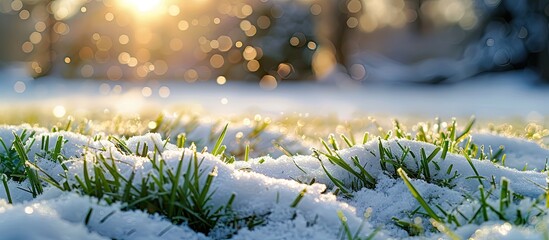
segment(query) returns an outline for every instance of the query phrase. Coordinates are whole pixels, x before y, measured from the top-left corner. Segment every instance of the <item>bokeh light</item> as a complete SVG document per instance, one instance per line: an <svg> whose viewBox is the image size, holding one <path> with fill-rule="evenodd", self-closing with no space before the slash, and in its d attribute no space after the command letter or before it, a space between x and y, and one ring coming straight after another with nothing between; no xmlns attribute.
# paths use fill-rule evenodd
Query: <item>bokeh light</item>
<svg viewBox="0 0 549 240"><path fill-rule="evenodd" d="M223 76L218 76L216 80L217 84L222 85L224 85L226 82L227 81L225 77Z"/></svg>
<svg viewBox="0 0 549 240"><path fill-rule="evenodd" d="M159 88L158 93L161 98L168 98L170 96L171 92L170 88L166 86L163 86Z"/></svg>
<svg viewBox="0 0 549 240"><path fill-rule="evenodd" d="M223 105L227 105L228 103L228 99L226 98L221 98L220 103Z"/></svg>
<svg viewBox="0 0 549 240"><path fill-rule="evenodd" d="M261 80L259 84L260 84L260 87L266 90L272 90L276 88L278 83L275 77L270 75L265 75Z"/></svg>
<svg viewBox="0 0 549 240"><path fill-rule="evenodd" d="M58 105L53 108L52 112L55 117L60 118L64 117L66 113L66 111L65 107L61 105Z"/></svg>
<svg viewBox="0 0 549 240"><path fill-rule="evenodd" d="M17 81L14 85L13 88L16 93L21 93L25 92L26 88L26 84L25 83L21 81Z"/></svg>
<svg viewBox="0 0 549 240"><path fill-rule="evenodd" d="M366 70L350 61L353 55L361 51L377 51L391 58L415 63L439 53L431 49L423 54L407 55L406 46L415 46L413 41L429 42L432 37L449 36L445 43L437 46L441 52L455 56L484 55L494 67L512 68L524 59L513 46L523 46L522 51L541 52L548 47L543 45L544 41L534 29L541 29L532 17L516 22L500 17L500 24L490 24L492 15L496 18L502 8L518 19L519 9L511 9L513 5L500 0L368 0L322 1L300 0L295 1L251 0L192 0L186 1L164 0L59 0L47 2L24 0L9 0L0 4L0 13L11 17L26 27L18 31L17 46L18 60L27 62L34 77L50 73L52 69L67 78L89 78L105 80L128 80L135 81L173 79L192 83L206 80L217 81L217 76L223 76L227 79L260 83L266 74L287 81L320 78L342 64L351 79L362 80L366 78ZM547 7L540 6L534 10L540 18L549 16ZM491 49L474 49L470 41L477 36L480 44ZM494 36L487 34L493 28L500 32ZM512 47L504 42L516 41ZM391 39L407 39L399 42Z"/></svg>

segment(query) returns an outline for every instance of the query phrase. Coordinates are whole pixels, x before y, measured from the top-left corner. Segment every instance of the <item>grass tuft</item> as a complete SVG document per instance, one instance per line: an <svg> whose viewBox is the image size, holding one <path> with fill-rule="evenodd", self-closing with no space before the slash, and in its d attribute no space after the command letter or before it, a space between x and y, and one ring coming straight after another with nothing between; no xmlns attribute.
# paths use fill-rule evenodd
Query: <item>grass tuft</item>
<svg viewBox="0 0 549 240"><path fill-rule="evenodd" d="M160 213L176 224L186 223L195 231L207 233L217 225L219 220L226 215L226 210L229 206L214 208L211 203L215 190L211 188L213 181L217 175L216 167L208 170L202 166L203 160L199 159L196 150L190 157L186 158L184 152L175 169L168 166L164 160L157 154L158 150L155 146L155 153L148 157L153 167L152 171L137 182L134 170L129 177L125 177L120 171L118 166L121 162L112 156L99 153L83 161L83 178L75 175L75 181L72 181L71 188L83 195L93 196L104 200L109 203L120 202L125 203L125 210L139 209L151 213ZM121 141L118 146L126 146ZM62 190L68 189L57 186ZM68 178L64 181L71 182Z"/></svg>
<svg viewBox="0 0 549 240"><path fill-rule="evenodd" d="M108 138L122 154L147 158L153 166L151 172L140 177L135 170L125 175L120 172L124 163L108 152L86 155L83 162L83 172L76 176L68 176L67 158L63 154L63 147L68 140L59 135L53 145L49 136L43 135L38 157L60 164L65 171L60 179L40 169L28 153L36 138L34 132L26 131L14 135L14 142L4 142L0 137L0 176L8 201L12 203L12 195L9 188L10 181L25 183L28 189L22 189L36 197L49 185L63 190L96 197L110 203L122 202L125 210L139 209L151 213L158 213L177 224L187 224L196 231L207 233L218 226L236 229L246 227L250 229L266 223L269 214L238 216L231 208L235 195L223 206L213 206L216 190L213 186L217 175L216 167L207 168L198 156L197 147L204 153L214 144L210 153L230 165L238 160L248 161L251 153L262 153L259 148L260 135L269 127L270 121L253 121L250 132L239 140L237 149L222 144L229 131L227 123L217 138L214 129L218 129L218 123L211 127L210 136L200 139L189 139L190 134L200 123L195 119L185 123L185 132L181 132L182 125L180 116L174 119L161 115L153 121L155 128L139 128L142 121L113 118L106 130L114 135L97 134L92 137L96 140ZM476 145L471 136L476 120L472 119L461 128L455 119L447 123L438 119L433 123L420 123L408 130L403 124L395 120L392 128L384 128L373 119L374 129L365 129L375 133L353 134L350 125L346 128L351 134L329 135L326 140L321 139L319 145L322 150L313 149L313 156L318 159L324 172L335 188L334 193L342 192L344 197L351 198L354 192L364 188L375 188L379 177L371 174L365 163L361 163L359 156L341 157L340 150L373 140L378 140L377 147L379 151L371 150L371 154L377 157L384 174L394 178L401 178L420 206L409 215L412 220L393 218L394 224L406 230L410 236L423 236L434 229L424 229L420 218L427 216L434 227L452 239L456 236L451 229L468 224L480 224L487 221L500 220L519 225L533 224L531 220L543 216L546 210L541 208L549 208L549 187L542 187L546 195L536 199L521 196L512 192L510 180L503 178L498 183L495 177L481 176L473 163L474 158L505 166L506 155L504 146L494 148ZM459 154L465 157L474 174L465 178L479 183L478 191L464 196L465 201L474 203L470 212L464 211L457 206L445 209L420 195L410 179L418 179L444 187L454 188L453 180L460 176L453 164L442 170L439 164L451 154ZM176 146L180 148L190 147L192 154L187 151L175 165L167 164L160 154L168 142L155 146L139 143L135 149L129 149L125 139L133 135L142 134L145 130L159 133L165 137L177 131ZM52 131L69 131L93 133L91 121L83 123L70 121L57 124ZM346 217L340 212L338 216L341 222L341 239L359 239L362 227L354 233L348 226ZM414 151L398 142L402 139L420 141L435 145L432 151L421 149ZM524 134L541 141L548 135L547 130L529 124ZM296 153L290 152L278 138L273 145L292 159L295 166L305 174L309 174L295 162ZM295 132L304 139L318 138L318 134L304 132L308 128L302 125ZM306 193L304 188L289 206L295 208L300 204ZM396 140L396 146L388 147L382 139ZM90 208L83 223L88 224L91 215L96 213ZM346 173L345 178L341 178L329 170ZM130 122L135 131L127 129L125 124ZM103 217L103 222L112 216L113 212ZM166 228L160 232L159 237L170 229ZM376 236L377 230L366 238ZM532 202L521 202L522 198ZM448 175L439 179L444 172ZM258 163L265 162L263 157Z"/></svg>

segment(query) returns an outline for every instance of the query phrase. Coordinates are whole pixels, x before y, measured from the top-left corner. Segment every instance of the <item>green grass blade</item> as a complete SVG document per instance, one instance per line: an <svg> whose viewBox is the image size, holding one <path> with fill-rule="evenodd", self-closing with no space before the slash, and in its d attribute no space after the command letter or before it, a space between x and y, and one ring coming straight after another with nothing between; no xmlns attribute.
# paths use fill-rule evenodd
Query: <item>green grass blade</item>
<svg viewBox="0 0 549 240"><path fill-rule="evenodd" d="M287 149L279 143L275 141L273 143L274 146L287 156L290 157L294 156L295 154L292 153ZM246 151L249 151L249 145L246 146Z"/></svg>
<svg viewBox="0 0 549 240"><path fill-rule="evenodd" d="M320 139L320 140L322 144L327 151L329 155L333 155L333 154L330 148L326 142L321 138Z"/></svg>
<svg viewBox="0 0 549 240"><path fill-rule="evenodd" d="M303 198L305 195L307 191L307 190L305 187L298 195L295 199L291 204L290 207L293 208L297 207L297 206Z"/></svg>
<svg viewBox="0 0 549 240"><path fill-rule="evenodd" d="M322 161L319 159L321 166L328 177L334 184L334 185L342 191L345 195L350 196L351 196L350 191L345 187L344 183L340 180L331 175L324 165Z"/></svg>
<svg viewBox="0 0 549 240"><path fill-rule="evenodd" d="M249 158L250 147L248 143L245 148L244 161L247 162L248 162Z"/></svg>
<svg viewBox="0 0 549 240"><path fill-rule="evenodd" d="M338 151L340 148L333 134L330 134L328 140L332 147L334 151Z"/></svg>
<svg viewBox="0 0 549 240"><path fill-rule="evenodd" d="M18 154L21 161L24 162L28 162L29 160L26 150L25 150L23 142L19 135L18 135L14 132L13 131L14 139L13 146Z"/></svg>
<svg viewBox="0 0 549 240"><path fill-rule="evenodd" d="M444 140L442 153L441 154L441 159L445 160L444 159L446 158L449 148L449 142L448 140Z"/></svg>
<svg viewBox="0 0 549 240"><path fill-rule="evenodd" d="M186 140L186 134L184 133L177 135L177 147L180 148L184 148Z"/></svg>
<svg viewBox="0 0 549 240"><path fill-rule="evenodd" d="M468 136L473 126L476 121L475 117L473 116L468 123L462 133L456 137L456 142L458 143L460 142Z"/></svg>
<svg viewBox="0 0 549 240"><path fill-rule="evenodd" d="M446 225L439 221L432 219L431 222L434 227L438 230L443 233L447 236L452 240L461 240L461 237L459 236L454 232L449 229Z"/></svg>
<svg viewBox="0 0 549 240"><path fill-rule="evenodd" d="M121 150L124 154L128 155L132 154L132 152L129 148L125 142L118 138L113 136L109 136L109 140L114 143L117 148Z"/></svg>
<svg viewBox="0 0 549 240"><path fill-rule="evenodd" d="M7 175L3 174L1 174L0 177L2 181L6 194L8 202L11 204L13 203L11 196L10 190L8 184L8 179Z"/></svg>
<svg viewBox="0 0 549 240"><path fill-rule="evenodd" d="M366 144L368 142L369 138L369 132L365 132L363 136L363 139L362 144Z"/></svg>
<svg viewBox="0 0 549 240"><path fill-rule="evenodd" d="M344 141L347 145L350 148L354 146L354 145L350 139L348 138L343 134L342 135L341 133L340 138L344 140Z"/></svg>
<svg viewBox="0 0 549 240"><path fill-rule="evenodd" d="M419 203L424 209L431 218L438 222L443 222L440 218L428 204L412 184L409 179L404 170L400 168L396 170L400 176L403 180L405 184L408 188L410 191L412 195Z"/></svg>
<svg viewBox="0 0 549 240"><path fill-rule="evenodd" d="M342 225L342 230L344 234L343 236L344 236L349 240L353 240L352 234L348 225L347 219L343 212L340 210L338 210L337 213L339 219ZM343 239L343 238L344 237L340 238Z"/></svg>
<svg viewBox="0 0 549 240"><path fill-rule="evenodd" d="M484 179L484 177L480 176L470 157L464 151L463 154L467 161L470 166L475 174L475 176L469 178L476 178L479 182L480 185L483 186L482 179Z"/></svg>
<svg viewBox="0 0 549 240"><path fill-rule="evenodd" d="M509 199L509 192L508 190L509 180L503 177L502 176L501 181L500 200L499 211L502 212L508 207L510 202Z"/></svg>
<svg viewBox="0 0 549 240"><path fill-rule="evenodd" d="M93 212L93 208L89 208L88 212L87 213L85 218L84 223L86 226L88 225L91 218L92 212Z"/></svg>
<svg viewBox="0 0 549 240"><path fill-rule="evenodd" d="M211 152L213 154L211 155L217 156L221 153L220 148L223 141L225 137L228 127L228 123L227 123L222 131L215 144L214 147Z"/></svg>

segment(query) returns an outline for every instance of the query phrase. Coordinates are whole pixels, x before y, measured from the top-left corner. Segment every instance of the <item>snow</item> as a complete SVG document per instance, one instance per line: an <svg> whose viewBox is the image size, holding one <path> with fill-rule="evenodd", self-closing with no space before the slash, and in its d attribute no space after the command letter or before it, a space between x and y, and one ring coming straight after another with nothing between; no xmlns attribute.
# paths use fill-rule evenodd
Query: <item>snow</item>
<svg viewBox="0 0 549 240"><path fill-rule="evenodd" d="M325 116L336 116L343 119L348 119L357 114L365 114L371 116L407 117L412 116L432 118L434 113L443 118L467 118L474 114L479 120L494 120L515 117L520 117L530 121L533 116L544 116L549 115L547 86L533 84L540 79L537 74L527 70L510 72L485 74L449 84L433 85L412 85L401 82L395 83L372 83L361 85L355 82L341 85L283 81L273 91L266 91L255 85L231 80L222 86L209 82L190 84L179 81L149 81L145 83L118 82L83 79L64 79L54 76L46 77L34 80L20 72L13 70L14 67L0 72L6 87L0 88L0 99L10 103L11 107L31 108L40 102L41 109L46 109L46 114L50 114L54 107L61 106L76 113L85 113L90 109L130 115L149 109L187 109L210 116L227 118L252 113L265 116L278 117L293 113L307 113ZM416 76L402 67L388 67L369 74ZM21 93L14 92L13 86L19 81L25 83L26 89ZM171 94L167 97L161 97L158 93L161 87L169 87ZM144 87L150 87L153 94L149 97L142 96L141 92ZM342 72L334 72L325 78L338 79L335 75L342 76ZM222 98L228 99L226 105L221 102Z"/></svg>
<svg viewBox="0 0 549 240"><path fill-rule="evenodd" d="M123 211L121 203L111 204L73 192L62 192L49 186L37 199L23 189L29 189L29 182L8 182L14 204L8 204L6 191L0 186L0 229L11 234L8 238L27 239L46 237L58 239L338 239L342 225L337 211L344 213L353 234L364 223L360 236L366 236L379 229L376 239L409 238L409 233L395 225L394 218L413 223L419 218L411 213L421 208L401 179L384 173L379 163L378 139L337 152L348 163L355 156L376 181L375 189L364 188L354 191L350 197L334 196L334 185L321 167L321 160L329 172L350 188L355 179L339 167L332 164L323 156L316 158L310 148L320 146L271 127L250 139L262 121L230 125L224 143L231 154L241 155L246 144L255 146L248 162L239 159L233 164L227 164L207 153L198 153L199 159L203 159L202 169L207 172L218 169L212 186L216 191L211 203L215 208L225 205L234 193L233 211L240 217L263 216L265 223L250 229L246 227L236 230L221 226L215 228L207 235L195 232L185 224L175 225L163 217L139 211ZM50 109L59 106L80 112L89 107L124 114L135 114L147 108L155 109L173 107L173 102L182 102L212 116L240 116L250 111L266 116L281 118L291 112L322 115L334 114L345 120L357 113L386 114L393 116L430 116L435 111L441 116L469 117L472 113L479 119L508 118L518 116L528 121L537 121L548 114L546 87L531 87L537 76L527 71L481 76L450 85L422 87L373 83L367 86L296 83L282 83L273 91L265 91L253 86L230 82L223 87L205 83L191 84L152 81L145 84L155 92L162 86L169 87L172 94L168 97L153 96L148 98L141 95L142 84L91 81L75 82L54 77L32 80L11 68L10 73L3 72L8 86L23 81L27 89L17 94L10 88L0 88L0 99L16 107L27 107L40 103L41 108ZM133 154L121 153L103 132L96 132L101 139L70 132L51 132L46 129L28 125L0 126L0 138L9 145L14 139L13 132L35 131L34 140L25 141L30 159L59 182L64 171L40 148L47 138L51 149L60 136L65 141L61 153L65 156L71 182L78 176L83 177L83 161L91 162L99 155L115 157L121 175L128 177L135 171L134 185L153 172L150 159L135 155L148 145L148 156L154 156L154 145L169 168L175 169L180 159L189 161L193 153L188 143L195 141L197 150L212 149L216 141L215 132L219 132L223 125L208 119L183 119L167 114L165 120L177 122L168 132L150 133L124 140ZM485 177L484 188L490 189L490 179L499 184L502 179L509 179L511 192L524 196L524 200L516 200L504 213L510 223L517 220L516 211L540 215L523 226L509 225L492 212L488 213L488 222L468 221L462 217L457 218L464 225L451 229L462 238L487 239L542 239L549 224L549 217L535 209L545 207L535 200L544 194L547 176L544 170L549 150L537 143L523 139L486 133L473 133L472 140L478 145L496 151L502 144L506 158L505 163L495 163L485 160L471 159L479 175ZM479 185L475 172L462 155L449 154L442 160L440 151L433 160L441 169L429 164L434 182L452 178L445 171L450 167L460 175L451 181L452 187L446 187L422 180L411 179L412 184L430 204L453 214L471 216L482 204L478 201ZM427 143L408 140L388 139L380 142L398 156L403 152L400 146L407 147L418 156L421 148L428 154L436 147ZM425 238L436 239L445 236L434 229L425 217L419 224L425 229ZM175 147L176 133L186 132L188 148ZM286 157L272 145L276 141L297 156ZM411 170L417 170L416 160L409 156L404 161ZM304 188L306 193L295 209L290 206ZM486 202L498 207L497 194L492 194ZM89 210L93 209L87 224L85 220ZM390 70L395 75L410 73ZM244 135L252 142L240 141ZM229 100L226 104L220 102L221 97ZM8 150L0 147L0 154Z"/></svg>
<svg viewBox="0 0 549 240"><path fill-rule="evenodd" d="M410 213L418 209L419 205L400 178L395 178L383 172L379 163L379 142L399 157L402 151L401 147L408 148L418 156L421 148L429 154L436 146L421 142L395 139L383 140L374 139L367 143L338 151L343 160L351 163L351 157L356 156L364 167L377 181L374 189L365 188L352 192L352 197L346 198L332 194L333 185L320 166L320 160L311 155L283 156L275 158L267 155L253 158L246 162L238 161L234 164L227 164L209 153L197 153L198 159L203 159L202 169L208 172L217 167L212 188L216 190L211 204L216 208L225 204L234 195L233 211L240 216L265 216L265 223L252 229L242 228L233 234L225 227L217 227L207 236L195 232L185 225L174 225L161 216L138 211L123 211L121 203L108 204L92 197L82 196L74 192L64 192L48 186L43 194L34 199L24 190L29 182L8 182L14 204L8 204L5 190L0 190L0 229L14 239L43 237L55 239L214 239L231 237L235 239L335 239L340 232L341 222L337 211L344 213L352 233L364 224L359 235L366 236L379 227L376 239L395 238L408 238L408 233L395 225L393 217L407 221L418 221ZM520 139L483 133L472 135L476 143L488 146L504 145L508 158L505 166L494 164L487 160L472 159L472 163L480 175L499 183L504 178L509 180L511 191L526 197L512 204L505 212L511 222L517 219L515 214L518 210L535 215L537 210L531 207L539 204L535 200L546 192L538 186L545 186L547 174L539 171L546 163L540 164L540 160L549 157L549 151L534 143ZM49 132L43 129L23 126L0 126L0 135L4 141L12 139L12 131L37 131L36 141L29 140L25 143L30 149L30 159L56 179L63 171L58 164L53 164L51 160L42 158L41 146L42 136L49 136L51 147L61 135L66 141L62 150L63 155L68 157L69 181L75 181L74 175L83 176L83 161L92 161L96 155L112 156L118 160L117 166L122 175L129 177L132 171L137 171L133 184L140 184L141 179L153 171L150 159L120 152L111 142L69 132ZM449 154L442 160L440 151L433 161L437 163L441 170L430 164L431 174L434 179L442 180L450 178L446 171L451 165L460 175L451 182L455 187L446 187L414 178L410 181L428 202L450 212L458 211L470 217L481 204L477 199L468 199L469 195L476 196L479 192L477 179L468 178L476 174L462 155ZM536 229L549 226L549 219L543 214L524 226L509 225L491 211L486 222L472 222L453 230L463 238L487 239L495 236L499 239L541 239L544 235ZM133 151L146 143L149 147L148 155L153 157L155 145L167 167L174 169L180 160L190 161L193 151L187 148L181 149L168 142L160 134L150 133L125 140L128 147ZM354 179L339 167L329 163L325 157L321 156L323 162L330 173L349 187ZM290 206L304 188L307 193L295 208ZM409 156L404 160L409 169L416 169L415 160ZM439 233L426 231L426 237L434 239L443 236ZM499 200L492 195L487 202L497 207ZM426 219L418 223L425 229L432 228ZM526 163L532 170L520 171ZM84 223L91 208L89 221ZM491 188L486 180L483 187ZM307 185L312 179L317 183ZM458 221L467 222L462 217ZM24 231L20 226L25 225Z"/></svg>
<svg viewBox="0 0 549 240"><path fill-rule="evenodd" d="M138 211L120 211L120 205L110 205L92 198L80 196L74 193L61 193L51 189L42 196L32 201L20 203L12 206L3 200L0 204L0 227L6 235L2 235L8 239L130 239L207 239L203 235L195 233L186 226L176 226L158 216L154 216ZM86 216L91 209L93 209L86 225L85 221ZM20 227L26 225L26 230ZM14 231L14 229L20 229L20 231Z"/></svg>
<svg viewBox="0 0 549 240"><path fill-rule="evenodd" d="M107 239L97 234L89 233L88 229L81 224L71 223L60 218L56 212L47 206L39 205L32 206L26 205L18 205L13 207L2 200L0 203L0 228L3 233L3 237L7 239L91 239Z"/></svg>
<svg viewBox="0 0 549 240"><path fill-rule="evenodd" d="M253 159L248 163L237 163L236 166L242 165L256 172L279 178L296 179L303 179L304 177L313 178L325 184L330 184L328 180L320 166L319 160L311 156L300 156L293 159L307 174L296 168L289 157L282 157L277 160L268 160L264 162L259 158ZM546 175L542 173L530 171L522 172L516 169L502 167L495 165L488 161L482 161L474 159L472 161L481 176L494 176L497 181L503 177L507 178L514 184L521 185L520 189L517 193L535 197L543 193L542 189L530 183L534 182L544 186ZM470 181L467 177L476 176L473 170L468 164L464 157L459 155L449 154L446 159L437 161L441 171L431 173L434 178L442 180L451 177L445 171L452 165L454 170L462 175L454 180L456 185L466 191L475 191L478 186L478 182ZM382 170L379 162L378 145L378 141L373 140L364 145L342 150L339 153L342 158L352 164L350 157L357 156L360 160L360 162L371 175L376 176L383 177ZM389 147L396 156L401 156L402 151L398 145L399 144L405 148L408 147L419 156L420 149L424 149L428 154L435 149L434 145L408 140L394 140L386 141L382 140L383 147ZM345 184L350 185L353 179L346 175L344 170L334 165L326 164L326 168L337 175L346 180ZM406 160L407 165L413 169L417 168L414 163L415 161L409 156ZM296 169L288 170L289 166ZM440 151L436 156L440 158ZM322 159L327 162L326 158ZM434 164L431 169L435 168Z"/></svg>
<svg viewBox="0 0 549 240"><path fill-rule="evenodd" d="M514 227L508 223L501 223L499 224L487 224L481 228L477 229L471 237L473 239L477 239L481 240L488 239L498 239L505 240L522 239L526 240L541 239L544 237L543 234L534 232L523 228L518 227Z"/></svg>
<svg viewBox="0 0 549 240"><path fill-rule="evenodd" d="M490 24L479 41L469 45L460 59L434 58L408 65L384 56L361 52L350 58L366 68L365 82L357 82L336 68L323 80L324 84L280 81L276 89L267 91L246 83L229 81L224 87L209 83L188 84L174 81L148 81L144 83L65 79L53 76L33 80L19 67L0 68L0 111L10 108L15 120L19 111L38 108L46 114L61 118L68 112L86 115L88 109L128 116L149 110L190 108L194 114L228 118L251 112L280 119L293 113L314 114L348 119L357 114L425 117L432 118L434 113L443 118L451 117L466 118L474 114L480 120L493 120L517 117L530 122L538 122L549 115L547 86L534 85L540 76L527 70L476 75L480 72L511 63L523 62L527 52L537 52L541 42L546 42L546 32L538 31L545 21L533 15L525 17L528 9L523 1L503 1L515 19L508 24ZM399 157L403 146L418 156L421 149L428 153L436 149L433 145L417 141L393 139L383 140L374 139L365 144L338 151L339 156L352 166L351 158L357 157L360 163L376 180L376 187L353 190L350 196L334 195L335 187L321 165L350 189L356 179L323 156L315 157L310 148L317 145L277 129L268 129L255 136L256 124L230 125L224 142L229 153L242 157L245 145L254 146L248 162L239 159L233 164L224 163L220 158L207 153L197 153L198 158L204 160L201 169L208 173L216 168L213 186L215 193L211 203L215 208L224 206L231 197L236 196L231 208L239 217L262 216L266 222L252 229L245 227L235 230L220 225L207 235L195 232L185 224L175 225L162 216L140 211L123 211L123 203L108 204L95 198L48 187L35 199L26 190L30 186L28 181L7 183L14 204L9 204L6 190L0 186L0 231L5 239L325 239L338 239L342 225L338 212L344 214L353 234L363 224L358 234L364 237L379 229L376 239L410 238L408 233L396 225L393 218L416 223L425 229L425 239L439 239L447 236L434 230L431 223L414 212L423 210L400 178L390 175L380 167L379 143ZM493 163L487 160L472 159L469 163L461 154L450 154L443 160L440 151L429 165L433 181L410 179L413 185L440 216L443 210L455 215L462 225L451 229L462 238L481 239L547 239L549 221L543 201L548 182L546 167L549 156L549 149L529 140L489 133L474 133L471 138L478 146L495 151L504 145L505 162ZM180 161L190 161L195 151L191 146L180 148L174 145L177 133L186 132L187 142L195 142L197 151L212 149L216 141L213 134L223 127L219 122L184 119L168 132L149 133L123 140L133 153L122 152L99 131L100 139L71 132L56 132L30 125L0 126L0 139L8 146L0 148L0 154L10 151L15 134L35 132L32 140L23 139L31 161L58 181L67 173L71 184L84 175L84 163L90 164L99 156L113 157L121 174L127 178L135 172L133 183L137 185L150 174L155 174L150 159L139 155L144 145L149 146L146 155L162 157L168 168L174 169ZM487 221L469 221L463 216L473 216L482 204L478 198L480 192L477 174L484 178L482 185L486 189L505 180L509 180L511 191L519 197L503 213L506 221L492 211L487 213ZM297 21L303 9L287 8L285 14L291 24L275 24L271 30L275 35L286 36L301 24L308 25L307 21ZM45 140L52 148L61 136L64 142L61 154L66 157L67 172L42 149ZM287 39L266 37L260 45L269 56L282 57L276 51ZM417 159L408 155L404 162L411 171L418 170ZM441 85L410 85L405 83L444 79ZM494 206L500 205L497 188L486 202ZM279 143L297 156L284 156L272 143ZM510 224L521 219L516 213L528 213L527 222L521 226ZM305 188L306 194L296 207L290 206ZM529 34L527 40L517 39L519 28ZM152 97L141 93L144 87L151 88ZM451 179L451 188L436 183ZM169 96L160 93L160 88L170 88ZM402 48L402 38L394 38ZM246 135L250 142L240 141ZM179 121L178 115L168 120ZM434 41L421 41L430 45ZM453 173L460 173L452 180ZM267 42L274 45L265 48Z"/></svg>
<svg viewBox="0 0 549 240"><path fill-rule="evenodd" d="M492 149L494 153L500 148L498 147L503 146L505 151L506 157L505 166L520 170L524 169L533 170L537 169L539 171L544 170L546 166L549 154L549 151L536 143L520 139L503 136L496 136L484 133L473 134L474 141L477 145L486 147L484 149Z"/></svg>
<svg viewBox="0 0 549 240"><path fill-rule="evenodd" d="M278 157L283 154L273 143L279 144L292 153L305 154L310 153L309 149L311 144L303 141L290 134L284 134L274 129L268 128L261 130L264 124L268 126L270 122L250 120L245 124L232 124L227 130L224 143L231 154L236 155L243 155L246 145L249 145L252 150L249 154L252 158L267 155ZM175 117L165 116L165 121L179 123L173 125L169 131L173 135L176 133L185 133L187 142L194 142L200 150L201 148L213 149L217 140L217 133L221 132L223 126L219 123L205 122L195 119L179 119ZM177 136L172 136L168 133L161 137L170 138L170 143L175 143Z"/></svg>

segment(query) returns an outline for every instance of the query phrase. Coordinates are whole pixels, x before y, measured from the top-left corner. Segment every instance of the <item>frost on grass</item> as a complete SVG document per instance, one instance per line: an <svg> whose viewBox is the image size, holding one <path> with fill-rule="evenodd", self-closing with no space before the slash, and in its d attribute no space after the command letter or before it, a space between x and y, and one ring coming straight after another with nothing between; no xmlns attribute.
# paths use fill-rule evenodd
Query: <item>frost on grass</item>
<svg viewBox="0 0 549 240"><path fill-rule="evenodd" d="M329 162L326 157L316 158L312 156L298 156L296 157L282 157L278 159L266 158L258 158L252 159L247 163L241 162L236 165L247 168L255 172L278 178L295 179L303 181L313 179L328 185L333 185L321 167L321 161L325 163L325 168L337 178L342 180L348 187L356 179L345 170ZM392 140L388 141L382 140L373 140L364 145L357 146L339 151L338 154L352 166L352 157L356 157L367 172L380 179L385 177L380 161L379 144L391 150L394 155L403 156L403 148L409 148L417 157L412 157L409 153L404 160L404 164L414 171L418 171L417 159L421 149L429 153L433 152L436 146L426 143L408 140ZM531 182L544 186L547 174L533 171L521 171L516 169L499 166L487 161L472 159L472 163L480 176L492 178L497 182L503 177L508 178L521 194L533 197L539 196L545 191ZM441 152L435 156L437 165L431 164L431 175L434 180L447 180L453 177L455 172L460 175L449 183L464 191L475 191L478 187L478 181L471 181L469 177L475 176L474 170L463 156L455 154L449 154L444 160L440 159ZM530 159L537 162L537 159ZM451 166L452 171L448 172Z"/></svg>
<svg viewBox="0 0 549 240"><path fill-rule="evenodd" d="M513 168L520 170L534 170L541 171L547 168L549 157L549 150L542 147L536 143L521 139L502 136L496 136L489 134L474 134L472 137L478 145L483 146L483 148L495 155L501 148L506 155L505 162L499 162L498 164Z"/></svg>
<svg viewBox="0 0 549 240"><path fill-rule="evenodd" d="M247 145L251 150L248 157L258 157L267 155L278 157L284 154L280 147L293 154L309 154L311 144L303 141L297 137L289 134L284 134L271 127L271 120L268 118L264 119L257 117L253 119L246 119L243 124L233 124L227 128L226 135L223 143L227 146L226 152L239 158L243 158ZM198 149L206 148L211 150L215 145L217 138L224 126L219 122L213 122L195 118L176 117L165 115L161 115L154 123L155 128L151 130L160 134L165 139L169 138L171 143L176 143L177 139L184 138L189 147L191 142L196 145Z"/></svg>
<svg viewBox="0 0 549 240"><path fill-rule="evenodd" d="M3 201L0 207L0 219L2 232L9 235L2 235L8 239L125 239L129 238L136 239L206 239L203 235L197 234L187 227L183 226L176 226L157 215L150 215L140 211L120 211L120 205L110 205L93 198L78 195L73 193L64 194L51 189L45 196L30 202L19 203L12 206ZM26 226L24 230L21 226Z"/></svg>
<svg viewBox="0 0 549 240"><path fill-rule="evenodd" d="M43 141L27 140L26 145L28 152L34 155L30 160L45 176L51 176L49 180L62 184L66 182L76 192L83 193L87 190L75 187L85 179L96 179L100 178L91 166L97 164L98 158L106 158L112 161L120 175L116 175L131 182L135 188L140 188L143 181L158 176L154 168L155 160L164 162L164 168L174 170L178 168L180 162L184 162L182 172L186 172L192 165L186 165L194 159L200 159L200 170L202 174L196 180L205 185L205 176L215 174L210 194L215 194L209 203L212 209L225 206L234 195L231 206L232 216L222 216L230 219L221 219L228 224L234 221L237 226L213 226L210 236L216 238L239 237L241 230L243 236L249 235L253 225L262 226L254 234L264 231L260 229L272 229L271 224L278 226L287 225L287 231L306 236L306 232L318 234L318 231L308 230L304 232L302 228L324 229L325 236L336 237L339 229L332 226L339 226L338 211L342 211L348 218L348 224L355 229L360 225L360 219L355 217L354 208L345 203L337 201L334 195L322 194L326 187L320 184L306 185L289 180L272 178L261 174L235 170L233 166L223 162L217 157L207 153L202 154L190 149L180 149L162 139L159 134L148 134L128 139L122 148L117 141L94 140L80 135L62 132L63 133L46 133L36 136ZM109 210L105 210L96 205L83 208L77 217L57 213L51 216L61 222L76 224L85 222L88 214L93 217L108 217L113 219L110 225L94 226L94 218L88 219L88 230L109 238L133 238L152 235L164 236L160 227L149 230L141 228L137 216L127 215L125 221L135 221L138 227L124 224L115 215L109 216ZM8 181L7 188L16 207L23 208L30 204L49 206L61 200L52 199L53 203L41 203L29 193L32 186L28 178L23 181ZM51 146L60 135L64 141L63 156L69 156L61 165L48 154L48 149L44 150L44 141L50 141ZM60 212L72 212L72 207L82 204L82 199L73 196L68 199L64 193L57 198L64 198L65 204L56 204ZM41 196L50 196L56 188L46 187ZM123 204L110 206L118 213L127 206ZM7 191L3 191L2 198L7 199ZM162 187L170 189L169 182ZM366 226L363 231L373 231ZM116 181L110 176L106 176L111 181ZM168 227L179 228L170 224Z"/></svg>
<svg viewBox="0 0 549 240"><path fill-rule="evenodd" d="M458 150L450 151L432 143L404 138L375 139L343 149L326 147L323 151L313 149L310 155L281 156L277 158L258 156L247 161L229 162L214 137L206 143L213 154L197 151L194 145L184 144L187 148L180 148L155 132L127 139L112 137L91 137L69 132L50 132L25 126L0 128L0 136L7 146L0 149L3 163L8 160L21 161L28 158L23 167L12 168L22 173L5 179L1 192L0 221L9 222L4 229L28 223L32 226L13 238L31 238L40 234L54 238L116 239L330 239L374 236L379 239L418 236L430 238L448 237L501 238L523 238L540 239L546 236L549 220L546 216L546 185L545 160L549 155L547 149L523 140L490 135L473 135L476 146L483 146L484 150L505 144L505 159L480 155ZM14 148L19 138L28 157L21 156ZM44 180L37 186L28 173L33 171ZM191 204L176 208L186 201ZM233 141L224 141L229 146ZM64 232L58 229L72 229ZM482 156L477 159L469 156Z"/></svg>

